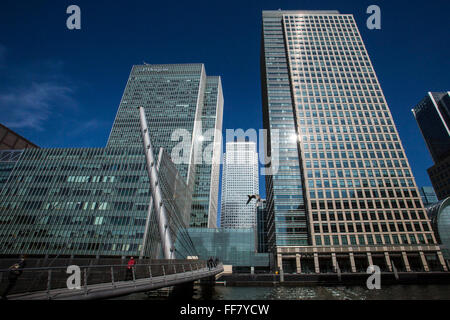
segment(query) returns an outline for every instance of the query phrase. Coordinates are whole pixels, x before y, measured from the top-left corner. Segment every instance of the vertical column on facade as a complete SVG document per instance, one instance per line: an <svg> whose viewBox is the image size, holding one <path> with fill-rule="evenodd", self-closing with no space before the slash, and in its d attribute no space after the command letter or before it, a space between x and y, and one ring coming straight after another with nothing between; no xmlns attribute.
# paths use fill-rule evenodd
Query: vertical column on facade
<svg viewBox="0 0 450 320"><path fill-rule="evenodd" d="M355 263L354 256L353 252L350 252L349 255L351 267L351 272L356 273L356 268Z"/></svg>
<svg viewBox="0 0 450 320"><path fill-rule="evenodd" d="M300 254L296 254L296 263L297 273L300 274L301 272L301 256Z"/></svg>
<svg viewBox="0 0 450 320"><path fill-rule="evenodd" d="M407 272L411 272L411 270L407 256L406 252L404 251L401 252L402 256L405 267Z"/></svg>
<svg viewBox="0 0 450 320"><path fill-rule="evenodd" d="M320 269L319 260L318 253L314 253L314 259L315 271L316 273L320 273Z"/></svg>
<svg viewBox="0 0 450 320"><path fill-rule="evenodd" d="M280 271L283 269L282 258L282 254L277 254L277 264Z"/></svg>
<svg viewBox="0 0 450 320"><path fill-rule="evenodd" d="M337 264L336 253L333 252L331 255L332 257L332 264L335 271L337 272Z"/></svg>
<svg viewBox="0 0 450 320"><path fill-rule="evenodd" d="M372 257L371 252L367 252L367 257L369 266L373 265L373 261Z"/></svg>
<svg viewBox="0 0 450 320"><path fill-rule="evenodd" d="M448 269L444 259L441 251L438 251L437 254L439 260L441 264L444 271L448 271Z"/></svg>
<svg viewBox="0 0 450 320"><path fill-rule="evenodd" d="M419 253L423 266L425 271L427 272L429 271L429 267L424 254L423 251L420 251Z"/></svg>
<svg viewBox="0 0 450 320"><path fill-rule="evenodd" d="M388 269L391 273L393 270L389 254L387 251L384 252L386 264L388 268Z"/></svg>

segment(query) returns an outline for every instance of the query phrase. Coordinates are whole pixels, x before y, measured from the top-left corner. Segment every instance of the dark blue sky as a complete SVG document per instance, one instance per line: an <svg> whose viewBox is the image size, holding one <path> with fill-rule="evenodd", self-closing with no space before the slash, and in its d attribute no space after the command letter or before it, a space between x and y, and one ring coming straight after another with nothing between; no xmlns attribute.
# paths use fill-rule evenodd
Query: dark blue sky
<svg viewBox="0 0 450 320"><path fill-rule="evenodd" d="M343 13L354 14L388 102L419 186L430 185L426 170L433 164L410 109L429 91L450 90L450 72L449 1L343 1L282 1L278 0L266 1L92 1L40 1L2 0L0 6L0 122L10 127L42 147L101 147L105 145L132 65L143 63L176 63L199 62L205 63L207 74L222 76L225 103L223 128L262 128L259 59L261 29L261 10L266 9L336 9ZM66 29L66 8L72 3L81 7L82 29L77 32ZM382 14L382 30L368 30L366 26L366 8L372 4L380 5ZM256 114L250 119L247 114Z"/></svg>

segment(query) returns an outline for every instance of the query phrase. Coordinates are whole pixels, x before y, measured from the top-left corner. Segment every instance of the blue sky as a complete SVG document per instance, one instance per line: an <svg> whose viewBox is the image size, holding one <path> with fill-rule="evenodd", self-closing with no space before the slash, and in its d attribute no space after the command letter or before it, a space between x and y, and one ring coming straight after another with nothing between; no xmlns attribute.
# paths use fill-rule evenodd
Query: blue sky
<svg viewBox="0 0 450 320"><path fill-rule="evenodd" d="M132 65L143 63L176 63L199 62L205 63L207 74L222 76L225 103L223 128L262 128L259 58L261 30L261 10L266 9L336 9L343 13L354 14L393 115L418 185L431 185L425 170L433 164L410 110L429 91L450 90L450 72L449 1L317 1L244 1L79 1L40 1L2 0L0 7L0 121L42 147L101 147L105 145ZM380 5L382 15L382 30L368 30L366 26L366 8L372 4ZM71 3L81 7L81 30L67 30L66 25L66 9Z"/></svg>

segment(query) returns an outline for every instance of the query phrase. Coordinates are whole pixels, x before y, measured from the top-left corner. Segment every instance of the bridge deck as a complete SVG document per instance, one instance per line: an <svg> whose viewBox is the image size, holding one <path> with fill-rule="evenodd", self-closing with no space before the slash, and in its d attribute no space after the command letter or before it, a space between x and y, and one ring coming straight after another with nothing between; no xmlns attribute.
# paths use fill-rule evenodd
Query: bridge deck
<svg viewBox="0 0 450 320"><path fill-rule="evenodd" d="M111 298L139 292L143 292L176 285L201 279L217 275L223 271L223 265L219 264L218 266L210 269L206 267L196 270L159 276L148 278L139 279L127 281L122 281L94 284L83 286L79 289L69 289L67 288L44 291L30 292L10 295L7 299L14 300L85 300Z"/></svg>

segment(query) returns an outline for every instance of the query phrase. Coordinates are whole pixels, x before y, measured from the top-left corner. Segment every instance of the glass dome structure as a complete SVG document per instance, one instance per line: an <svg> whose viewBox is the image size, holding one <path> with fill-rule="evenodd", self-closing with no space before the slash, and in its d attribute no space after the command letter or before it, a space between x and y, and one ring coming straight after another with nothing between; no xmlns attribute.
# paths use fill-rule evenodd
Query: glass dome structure
<svg viewBox="0 0 450 320"><path fill-rule="evenodd" d="M431 221L433 229L439 242L445 259L448 260L450 259L450 197L447 198L429 207L427 211Z"/></svg>

